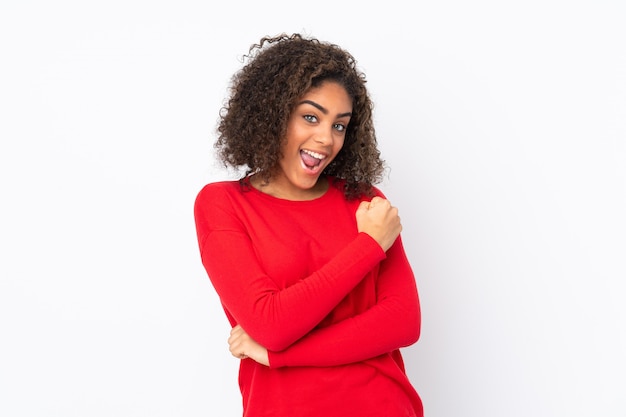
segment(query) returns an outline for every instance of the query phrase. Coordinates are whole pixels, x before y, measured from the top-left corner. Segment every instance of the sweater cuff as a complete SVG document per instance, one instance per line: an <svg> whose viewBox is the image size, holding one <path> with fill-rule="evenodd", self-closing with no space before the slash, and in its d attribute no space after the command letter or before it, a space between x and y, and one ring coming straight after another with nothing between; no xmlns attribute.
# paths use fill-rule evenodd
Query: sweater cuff
<svg viewBox="0 0 626 417"><path fill-rule="evenodd" d="M364 246L363 251L373 250L371 251L376 254L376 257L381 260L386 259L386 253L374 238L373 238L368 234L360 231L357 237L357 240L362 241Z"/></svg>

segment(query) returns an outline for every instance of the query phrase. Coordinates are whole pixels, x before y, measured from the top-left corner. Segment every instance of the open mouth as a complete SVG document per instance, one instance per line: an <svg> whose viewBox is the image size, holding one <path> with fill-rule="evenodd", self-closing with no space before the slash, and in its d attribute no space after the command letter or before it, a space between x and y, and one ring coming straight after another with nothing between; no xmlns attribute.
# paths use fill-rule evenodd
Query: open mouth
<svg viewBox="0 0 626 417"><path fill-rule="evenodd" d="M312 172L316 172L319 171L322 162L326 157L325 155L305 149L300 151L301 160L304 168Z"/></svg>

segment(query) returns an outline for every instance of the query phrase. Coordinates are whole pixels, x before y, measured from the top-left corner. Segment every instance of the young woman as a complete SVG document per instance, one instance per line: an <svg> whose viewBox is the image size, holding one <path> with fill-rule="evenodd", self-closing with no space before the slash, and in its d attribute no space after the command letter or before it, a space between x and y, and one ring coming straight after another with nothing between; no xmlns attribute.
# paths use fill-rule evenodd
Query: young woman
<svg viewBox="0 0 626 417"><path fill-rule="evenodd" d="M379 181L384 167L377 146L365 76L357 69L355 59L341 47L296 34L264 38L250 49L245 66L233 76L230 95L221 113L216 148L225 165L247 170L241 180L210 183L199 192L195 204L195 218L202 261L233 328L228 339L231 354L241 360L239 378L245 417L422 417L422 402L406 375L399 349L417 342L420 331L420 310L415 280L399 235L402 227L397 210L373 184Z"/></svg>

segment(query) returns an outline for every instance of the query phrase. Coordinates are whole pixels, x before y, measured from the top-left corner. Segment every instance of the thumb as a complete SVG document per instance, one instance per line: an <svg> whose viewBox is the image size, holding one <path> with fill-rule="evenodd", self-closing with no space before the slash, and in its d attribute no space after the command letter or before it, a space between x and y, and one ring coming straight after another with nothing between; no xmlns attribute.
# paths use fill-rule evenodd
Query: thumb
<svg viewBox="0 0 626 417"><path fill-rule="evenodd" d="M366 211L369 209L370 203L367 201L362 201L359 205L357 209L357 212L361 212Z"/></svg>

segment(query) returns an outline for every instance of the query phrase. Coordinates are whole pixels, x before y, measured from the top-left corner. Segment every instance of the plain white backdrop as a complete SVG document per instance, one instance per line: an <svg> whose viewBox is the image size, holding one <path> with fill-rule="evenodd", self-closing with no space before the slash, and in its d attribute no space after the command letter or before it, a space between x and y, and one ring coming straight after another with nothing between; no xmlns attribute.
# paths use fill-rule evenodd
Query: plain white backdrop
<svg viewBox="0 0 626 417"><path fill-rule="evenodd" d="M263 35L300 31L340 45L351 51L368 77L382 153L391 169L381 187L400 210L405 244L417 278L423 309L423 335L417 344L404 350L409 375L423 398L427 417L626 416L626 309L624 283L626 272L626 15L621 1L492 1L386 2L338 1L297 2L119 1L26 1L0 5L0 415L8 417L240 416L236 360L227 353L228 325L199 258L192 213L194 197L204 183L232 177L212 160L214 129L231 74L240 67L240 56Z"/></svg>

